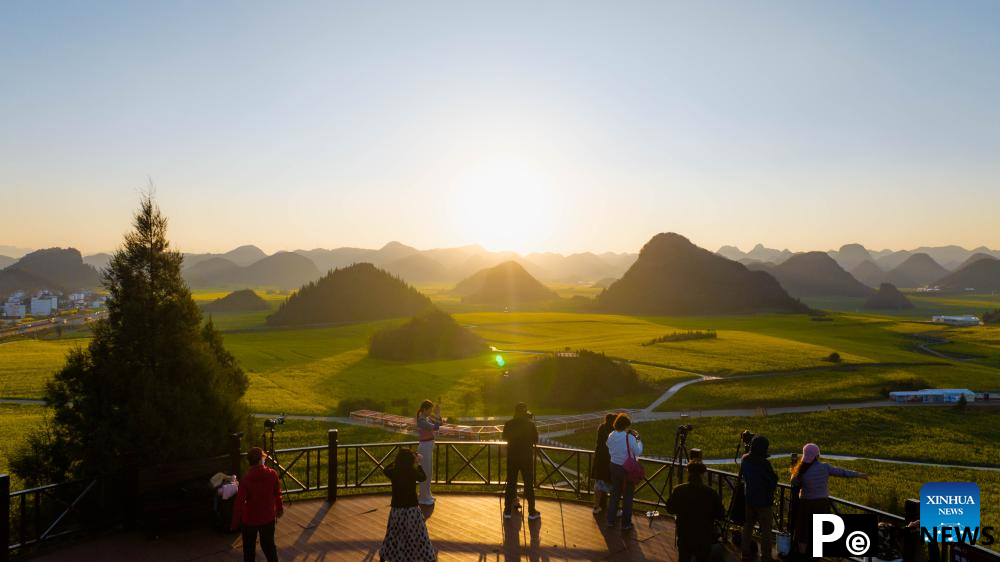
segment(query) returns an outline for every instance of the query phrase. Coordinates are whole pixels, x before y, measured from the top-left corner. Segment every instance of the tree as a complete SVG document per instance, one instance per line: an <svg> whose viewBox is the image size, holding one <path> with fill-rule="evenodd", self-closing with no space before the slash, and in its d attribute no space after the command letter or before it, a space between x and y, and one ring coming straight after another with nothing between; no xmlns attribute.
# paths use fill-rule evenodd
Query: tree
<svg viewBox="0 0 1000 562"><path fill-rule="evenodd" d="M70 351L63 367L46 387L46 398L54 413L46 427L33 435L11 465L27 481L93 477L168 461L225 453L230 433L246 428L249 412L242 400L249 381L233 356L226 350L211 321L203 325L202 316L180 274L182 255L171 249L166 238L167 222L150 194L144 195L130 231L104 271L102 283L108 292L107 318L97 323L89 346Z"/></svg>

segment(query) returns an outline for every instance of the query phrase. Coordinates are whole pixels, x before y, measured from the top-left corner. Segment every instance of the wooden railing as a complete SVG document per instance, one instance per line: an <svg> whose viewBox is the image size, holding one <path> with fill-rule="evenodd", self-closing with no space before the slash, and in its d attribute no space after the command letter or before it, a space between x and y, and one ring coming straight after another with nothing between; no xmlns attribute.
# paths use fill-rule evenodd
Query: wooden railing
<svg viewBox="0 0 1000 562"><path fill-rule="evenodd" d="M337 430L329 430L327 445L278 449L267 462L280 474L284 493L291 498L318 496L335 503L339 494L386 493L392 488L382 470L391 463L401 447L418 447L417 441L350 444L339 444ZM0 497L7 497L6 524L0 519L0 539L5 539L9 548L0 552L0 562L13 553L23 552L27 547L76 533L84 533L115 525L121 521L108 516L101 481L71 482L9 492L9 477L0 474ZM435 441L431 479L438 489L481 491L500 494L506 483L506 443L501 441ZM594 484L590 476L593 460L593 451L566 447L538 445L534 450L533 486L544 494L574 500L590 500ZM673 486L685 480L683 466L670 460L639 458L646 471L645 479L636 486L634 503L655 510L664 509ZM838 513L864 513L876 515L880 521L899 527L907 523L904 517L838 498L831 498L832 509ZM738 483L738 474L709 468L705 482L719 493L725 505L729 505ZM775 498L774 531L788 531L791 490L787 484L780 484ZM996 559L1000 554L981 547L964 546L979 559Z"/></svg>

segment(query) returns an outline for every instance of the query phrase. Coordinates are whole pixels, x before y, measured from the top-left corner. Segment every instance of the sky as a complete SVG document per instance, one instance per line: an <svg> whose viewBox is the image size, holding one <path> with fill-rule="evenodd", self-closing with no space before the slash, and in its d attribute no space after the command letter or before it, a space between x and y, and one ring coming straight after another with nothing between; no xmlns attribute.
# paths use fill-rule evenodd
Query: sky
<svg viewBox="0 0 1000 562"><path fill-rule="evenodd" d="M248 242L270 251L343 246L376 247L395 239L422 249L476 243L497 251L635 251L656 232L677 231L710 250L729 243L747 250L756 243L795 250L830 249L854 241L875 249L950 244L1000 246L1000 3L994 2L493 2L42 2L5 3L0 27L0 245L24 247L74 246L88 253L116 248L144 189L152 182L175 247L185 251L223 251Z"/></svg>

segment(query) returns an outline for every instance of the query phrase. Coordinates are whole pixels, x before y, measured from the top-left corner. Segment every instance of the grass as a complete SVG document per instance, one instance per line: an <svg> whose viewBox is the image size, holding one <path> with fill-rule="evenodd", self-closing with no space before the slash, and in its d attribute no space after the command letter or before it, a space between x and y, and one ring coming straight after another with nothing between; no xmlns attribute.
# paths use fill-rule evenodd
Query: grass
<svg viewBox="0 0 1000 562"><path fill-rule="evenodd" d="M733 458L740 431L747 429L767 437L776 463L789 453L799 451L805 442L817 442L826 454L978 466L1000 466L1000 407L971 407L962 413L950 407L888 407L749 417L725 417L697 418L690 421L694 426L688 437L687 446L702 449L706 459ZM677 419L635 424L643 439L646 453L667 456L672 455ZM593 448L594 431L583 431L558 440L582 447Z"/></svg>
<svg viewBox="0 0 1000 562"><path fill-rule="evenodd" d="M722 379L703 382L687 386L657 408L662 411L771 407L867 401L888 399L887 390L912 386L923 388L927 386L943 388L971 386L974 390L985 390L980 386L971 384L968 378L968 369L959 369L948 362L937 365L893 367L882 366L864 367L836 367L733 380Z"/></svg>
<svg viewBox="0 0 1000 562"><path fill-rule="evenodd" d="M0 343L0 398L41 398L44 392L45 383L64 363L67 352L78 345L86 345L88 340L79 338L67 338L63 339L24 339Z"/></svg>
<svg viewBox="0 0 1000 562"><path fill-rule="evenodd" d="M10 405L0 404L0 432L4 437L0 442L0 474L10 473L9 460L14 452L25 440L29 432L40 425L44 421L47 408L43 406L17 405ZM21 485L16 476L12 475L11 490L21 489Z"/></svg>

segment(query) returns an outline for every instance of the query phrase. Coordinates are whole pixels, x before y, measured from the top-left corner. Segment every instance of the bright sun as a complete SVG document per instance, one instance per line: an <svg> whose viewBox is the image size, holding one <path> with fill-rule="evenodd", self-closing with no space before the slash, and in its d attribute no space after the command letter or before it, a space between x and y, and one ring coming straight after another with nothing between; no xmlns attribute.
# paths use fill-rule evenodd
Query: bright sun
<svg viewBox="0 0 1000 562"><path fill-rule="evenodd" d="M466 169L456 177L452 183L449 204L452 220L457 233L462 239L481 244L492 250L530 251L544 246L556 229L559 213L552 187L548 179L540 169L516 158L504 157L480 161Z"/></svg>

